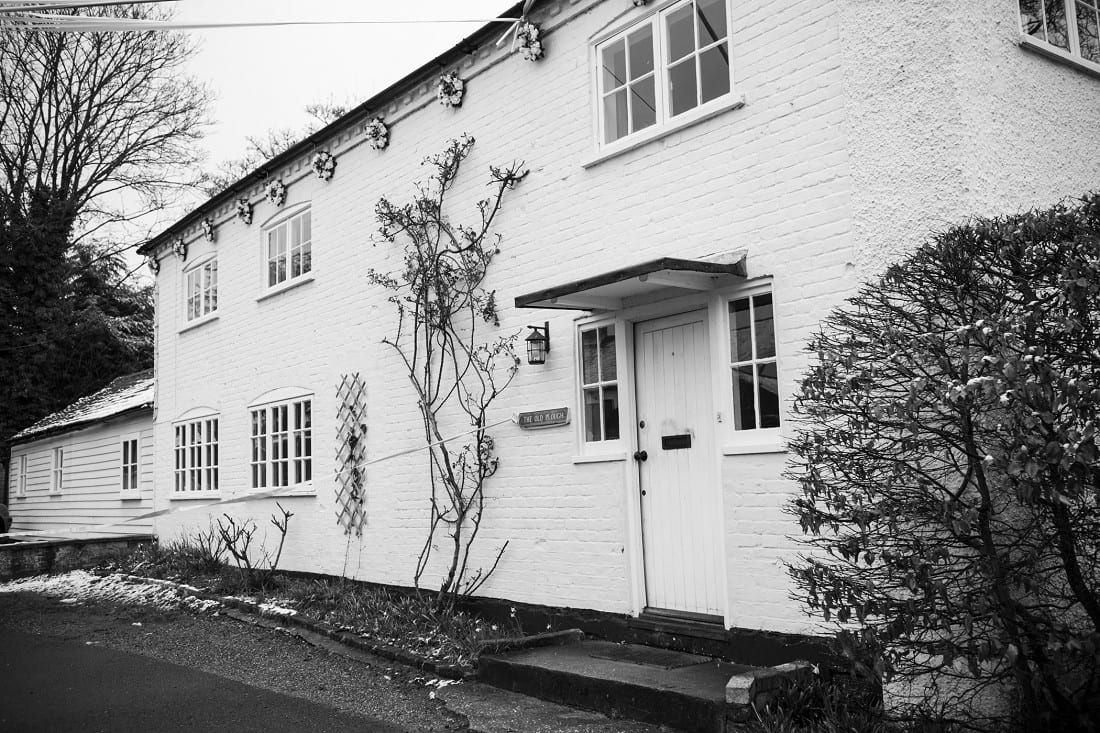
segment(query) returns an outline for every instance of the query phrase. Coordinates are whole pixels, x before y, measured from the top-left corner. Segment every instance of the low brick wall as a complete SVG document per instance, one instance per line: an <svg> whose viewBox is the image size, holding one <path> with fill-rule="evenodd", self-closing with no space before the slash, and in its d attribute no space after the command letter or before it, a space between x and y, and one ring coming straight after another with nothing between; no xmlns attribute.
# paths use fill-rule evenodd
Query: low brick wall
<svg viewBox="0 0 1100 733"><path fill-rule="evenodd" d="M0 544L0 582L30 576L89 568L124 553L130 552L141 546L155 542L154 534L78 539L54 540L31 540L8 544Z"/></svg>

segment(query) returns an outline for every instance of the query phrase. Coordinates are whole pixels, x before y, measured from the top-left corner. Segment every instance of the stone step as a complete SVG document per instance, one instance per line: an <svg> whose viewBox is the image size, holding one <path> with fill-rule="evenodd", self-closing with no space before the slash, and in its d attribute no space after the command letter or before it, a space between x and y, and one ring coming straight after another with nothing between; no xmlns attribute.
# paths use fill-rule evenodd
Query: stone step
<svg viewBox="0 0 1100 733"><path fill-rule="evenodd" d="M495 686L550 701L682 730L703 733L726 733L728 720L744 719L752 693L749 689L757 676L767 677L767 669L713 660L707 657L651 647L602 641L583 641L566 645L530 649L480 656L477 673L481 680ZM727 685L732 679L744 681L745 694L740 702L732 705L727 702Z"/></svg>

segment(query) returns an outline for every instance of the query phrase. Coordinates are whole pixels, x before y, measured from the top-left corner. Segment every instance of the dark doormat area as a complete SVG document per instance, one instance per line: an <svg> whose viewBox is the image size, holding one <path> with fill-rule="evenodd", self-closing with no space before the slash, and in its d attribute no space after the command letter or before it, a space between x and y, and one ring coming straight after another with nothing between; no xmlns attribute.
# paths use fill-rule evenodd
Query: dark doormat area
<svg viewBox="0 0 1100 733"><path fill-rule="evenodd" d="M640 665L669 670L686 667L709 662L709 658L665 649L635 645L601 645L601 648L589 652L589 656L593 658Z"/></svg>

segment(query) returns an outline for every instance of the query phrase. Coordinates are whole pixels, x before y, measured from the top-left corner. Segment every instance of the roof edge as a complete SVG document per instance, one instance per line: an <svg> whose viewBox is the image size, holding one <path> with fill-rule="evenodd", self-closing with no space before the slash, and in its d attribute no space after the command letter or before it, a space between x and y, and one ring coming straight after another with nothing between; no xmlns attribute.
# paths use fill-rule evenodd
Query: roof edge
<svg viewBox="0 0 1100 733"><path fill-rule="evenodd" d="M8 445L15 446L67 433L79 431L98 424L104 424L125 417L129 417L144 411L153 412L154 406L153 400L147 403L129 408L113 414L98 418L77 421L60 426L43 429L37 432L27 434L23 431L8 439Z"/></svg>
<svg viewBox="0 0 1100 733"><path fill-rule="evenodd" d="M163 245L172 234L181 232L210 212L233 198L249 185L261 182L266 178L265 169L277 168L312 150L319 141L333 137L402 93L443 70L451 64L476 52L484 41L499 33L499 23L488 23L433 59L406 75L332 122L305 138L277 156L263 163L219 193L198 206L136 249L138 254L148 255ZM520 0L497 17L519 16L525 3Z"/></svg>

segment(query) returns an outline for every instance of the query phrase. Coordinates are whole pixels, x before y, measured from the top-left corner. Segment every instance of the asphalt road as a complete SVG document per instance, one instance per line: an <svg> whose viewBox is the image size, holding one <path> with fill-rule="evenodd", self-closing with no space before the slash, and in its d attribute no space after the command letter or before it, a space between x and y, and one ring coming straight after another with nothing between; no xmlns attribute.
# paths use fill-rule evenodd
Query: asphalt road
<svg viewBox="0 0 1100 733"><path fill-rule="evenodd" d="M117 733L163 731L293 731L387 733L403 730L391 725L342 712L309 701L235 682L209 673L94 644L60 640L0 628L0 730L29 732L98 731Z"/></svg>
<svg viewBox="0 0 1100 733"><path fill-rule="evenodd" d="M269 624L246 623L223 614L168 611L103 601L68 602L34 593L0 593L0 733L130 731L203 733L207 731L405 731L409 733L661 733L655 726L608 718L470 682L442 688L432 685L430 675L358 652L349 654L315 646Z"/></svg>

